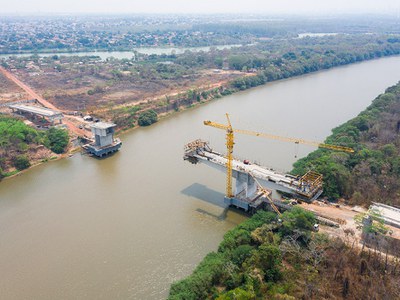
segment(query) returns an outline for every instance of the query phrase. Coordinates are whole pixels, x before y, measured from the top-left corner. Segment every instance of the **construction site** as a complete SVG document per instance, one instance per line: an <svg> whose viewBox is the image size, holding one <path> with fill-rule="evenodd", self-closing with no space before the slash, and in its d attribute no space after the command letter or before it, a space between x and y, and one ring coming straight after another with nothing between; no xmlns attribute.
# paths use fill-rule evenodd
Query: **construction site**
<svg viewBox="0 0 400 300"><path fill-rule="evenodd" d="M226 188L224 202L227 206L252 214L261 209L267 209L275 212L280 216L282 211L290 210L295 204L315 214L318 224L315 224L315 230L319 230L319 224L328 226L323 229L334 235L339 235L343 232L335 229L351 229L355 231L357 227L354 217L359 214L367 214L368 210L361 207L353 207L337 202L330 202L323 198L323 175L311 170L300 176L279 173L270 168L262 166L247 159L243 160L235 159L233 155L234 135L236 133L299 144L312 145L316 147L349 153L354 153L353 149L344 146L327 144L295 138L285 137L253 131L233 128L227 113L227 124L221 124L210 121L204 121L204 125L224 130L226 135L226 155L213 150L209 142L199 139L195 140L185 145L184 150L184 160L194 164L202 163L226 173ZM369 209L379 212L392 237L400 240L400 209L398 208L378 203L374 203Z"/></svg>
<svg viewBox="0 0 400 300"><path fill-rule="evenodd" d="M4 68L0 66L0 74L1 74L20 88L29 96L34 99L28 99L13 101L8 101L5 103L0 103L0 113L8 114L24 118L26 124L40 130L46 130L52 127L67 129L71 137L78 141L82 146L83 151L96 157L104 157L119 150L122 144L118 138L114 138L115 129L116 125L112 123L101 122L97 119L94 119L90 116L84 116L80 113L76 112L64 112L60 110L40 95L10 72Z"/></svg>

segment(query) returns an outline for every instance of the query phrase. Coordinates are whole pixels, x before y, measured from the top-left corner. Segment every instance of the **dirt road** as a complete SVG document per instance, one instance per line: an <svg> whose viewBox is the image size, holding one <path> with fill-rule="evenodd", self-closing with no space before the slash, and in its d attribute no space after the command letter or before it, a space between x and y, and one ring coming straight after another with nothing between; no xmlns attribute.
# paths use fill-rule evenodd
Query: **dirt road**
<svg viewBox="0 0 400 300"><path fill-rule="evenodd" d="M0 67L0 72L7 78L13 82L25 91L31 98L35 99L42 105L47 108L55 110L60 111L60 110L48 101L43 98L42 96L37 93L30 87L17 78L17 77L7 70L1 66ZM64 118L63 122L67 127L70 132L70 133L75 134L79 136L84 136L88 133L87 132L76 127L71 121L67 119L69 117L65 117L67 118Z"/></svg>
<svg viewBox="0 0 400 300"><path fill-rule="evenodd" d="M340 205L340 207L336 207L335 205L325 204L320 201L315 201L312 203L302 203L300 206L321 216L326 217L333 220L335 219L345 221L341 224L341 228L335 229L332 228L328 229L329 232L334 234L343 238L345 237L343 229L351 229L355 232L358 232L357 225L354 219L355 216L360 213L367 212L367 210L361 207L353 207L345 205ZM400 229L386 224L385 225L392 233L391 235L393 238L400 239Z"/></svg>

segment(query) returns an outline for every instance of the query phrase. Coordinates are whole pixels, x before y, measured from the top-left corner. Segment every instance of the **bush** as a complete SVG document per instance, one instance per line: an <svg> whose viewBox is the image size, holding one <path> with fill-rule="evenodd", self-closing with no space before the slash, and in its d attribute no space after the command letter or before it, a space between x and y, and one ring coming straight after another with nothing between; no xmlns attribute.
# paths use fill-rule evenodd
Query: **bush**
<svg viewBox="0 0 400 300"><path fill-rule="evenodd" d="M18 155L20 156L16 156L13 160L13 165L19 170L23 170L29 168L31 164L30 163L28 157L24 155Z"/></svg>
<svg viewBox="0 0 400 300"><path fill-rule="evenodd" d="M58 154L65 152L65 150L69 142L69 138L68 133L66 130L62 129L51 128L46 132L46 137L45 146L54 152Z"/></svg>
<svg viewBox="0 0 400 300"><path fill-rule="evenodd" d="M280 231L283 235L288 235L293 234L294 230L301 231L305 233L308 233L313 230L313 226L316 221L314 214L299 207L293 207L290 211L286 211L282 216L283 222Z"/></svg>
<svg viewBox="0 0 400 300"><path fill-rule="evenodd" d="M232 251L232 262L238 266L241 266L244 261L251 256L251 254L254 248L248 244L244 244L246 245L241 245Z"/></svg>
<svg viewBox="0 0 400 300"><path fill-rule="evenodd" d="M157 113L153 110L149 110L140 114L138 120L138 124L141 126L148 126L158 121Z"/></svg>
<svg viewBox="0 0 400 300"><path fill-rule="evenodd" d="M265 280L273 282L278 281L281 277L281 273L280 269L282 264L281 250L280 252L279 248L273 245L264 244L260 246L257 253L256 253L259 266L264 272L264 276Z"/></svg>
<svg viewBox="0 0 400 300"><path fill-rule="evenodd" d="M213 253L208 254L195 270L192 275L188 277L188 278L172 284L170 291L169 300L176 299L206 299L208 295L209 290L214 286L223 275L224 266L226 262L223 255L219 253Z"/></svg>

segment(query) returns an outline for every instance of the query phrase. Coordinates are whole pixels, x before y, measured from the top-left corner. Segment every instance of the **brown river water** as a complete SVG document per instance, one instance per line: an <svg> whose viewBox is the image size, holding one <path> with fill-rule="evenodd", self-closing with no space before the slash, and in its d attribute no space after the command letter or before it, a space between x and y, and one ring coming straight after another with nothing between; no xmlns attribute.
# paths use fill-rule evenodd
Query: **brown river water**
<svg viewBox="0 0 400 300"><path fill-rule="evenodd" d="M334 127L355 116L370 104L375 97L400 79L400 57L391 57L352 65L273 83L232 95L169 117L147 128L141 128L122 135L123 147L114 156L101 160L78 154L66 159L47 163L0 183L0 299L165 299L171 283L188 275L208 252L216 250L225 233L247 217L223 207L223 197L225 182L224 173L204 165L192 165L182 160L184 144L196 138L207 139L217 151L224 152L224 131L202 125L205 119L226 123L224 113L230 113L233 127L322 141ZM236 136L235 156L249 159L280 170L289 170L294 161L310 152L313 148L248 136Z"/></svg>

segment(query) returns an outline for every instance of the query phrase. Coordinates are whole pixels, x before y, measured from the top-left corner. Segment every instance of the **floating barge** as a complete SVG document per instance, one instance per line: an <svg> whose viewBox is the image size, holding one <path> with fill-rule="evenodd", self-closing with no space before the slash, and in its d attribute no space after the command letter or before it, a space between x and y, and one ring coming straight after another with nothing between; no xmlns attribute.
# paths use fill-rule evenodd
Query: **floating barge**
<svg viewBox="0 0 400 300"><path fill-rule="evenodd" d="M93 142L82 146L86 151L88 153L93 155L97 157L104 157L119 150L123 143L118 138L114 138L115 129L116 125L112 123L99 122L91 124L91 128L94 138Z"/></svg>

